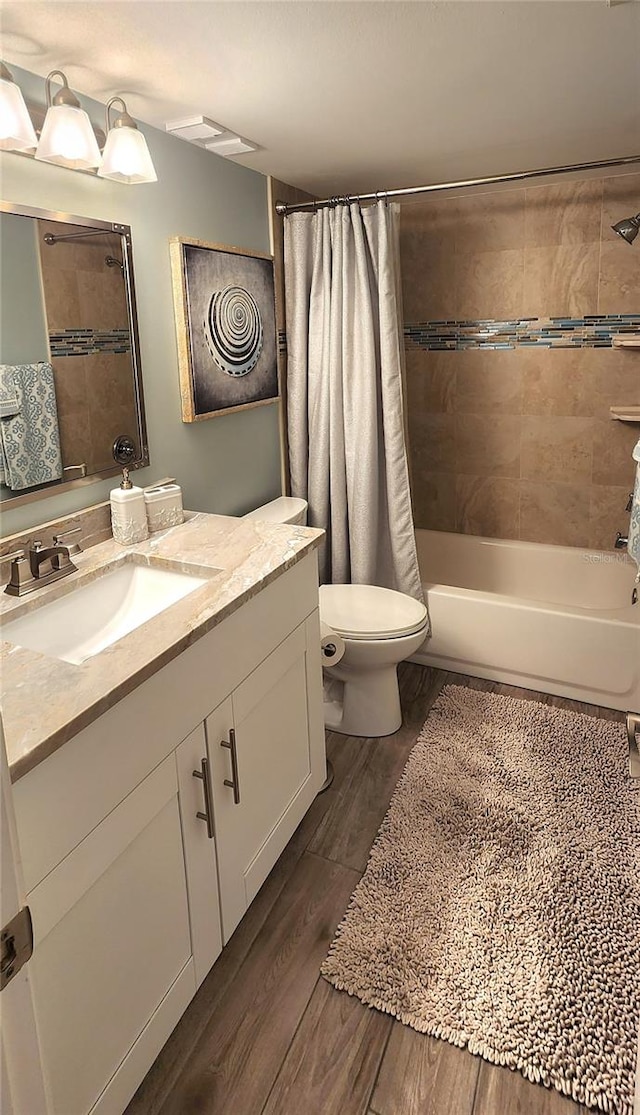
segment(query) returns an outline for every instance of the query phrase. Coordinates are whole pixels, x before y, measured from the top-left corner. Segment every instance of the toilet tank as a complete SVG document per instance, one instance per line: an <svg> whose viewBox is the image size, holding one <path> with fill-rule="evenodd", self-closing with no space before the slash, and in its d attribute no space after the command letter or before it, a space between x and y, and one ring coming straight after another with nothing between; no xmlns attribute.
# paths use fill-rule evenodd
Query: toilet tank
<svg viewBox="0 0 640 1115"><path fill-rule="evenodd" d="M278 523L306 525L307 521L307 511L308 505L306 500L296 497L281 496L257 508L243 517L247 518Z"/></svg>

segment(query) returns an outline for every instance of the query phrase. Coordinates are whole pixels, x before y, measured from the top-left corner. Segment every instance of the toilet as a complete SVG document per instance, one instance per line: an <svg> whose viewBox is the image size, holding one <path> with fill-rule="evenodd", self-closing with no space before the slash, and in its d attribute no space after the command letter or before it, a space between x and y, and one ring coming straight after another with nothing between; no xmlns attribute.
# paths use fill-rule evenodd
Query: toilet
<svg viewBox="0 0 640 1115"><path fill-rule="evenodd" d="M305 499L294 497L281 496L259 507L245 515L244 518L276 523L306 525L308 504Z"/></svg>
<svg viewBox="0 0 640 1115"><path fill-rule="evenodd" d="M408 595L382 587L356 584L320 585L320 621L335 631L344 642L345 654L339 662L325 669L325 694L324 711L326 727L339 733L356 736L379 737L394 734L402 724L397 672L398 664L416 652L428 633L428 614L424 604ZM305 525L307 506L306 500L293 497L280 497L244 516L258 520Z"/></svg>
<svg viewBox="0 0 640 1115"><path fill-rule="evenodd" d="M339 663L325 670L325 677L342 682L342 691L335 700L325 701L325 723L327 727L342 734L371 737L385 736L397 731L402 722L397 674L397 665L416 652L427 635L428 618L425 605L406 594L378 586L342 584L320 586L320 615L322 622L339 634L345 644L345 654Z"/></svg>

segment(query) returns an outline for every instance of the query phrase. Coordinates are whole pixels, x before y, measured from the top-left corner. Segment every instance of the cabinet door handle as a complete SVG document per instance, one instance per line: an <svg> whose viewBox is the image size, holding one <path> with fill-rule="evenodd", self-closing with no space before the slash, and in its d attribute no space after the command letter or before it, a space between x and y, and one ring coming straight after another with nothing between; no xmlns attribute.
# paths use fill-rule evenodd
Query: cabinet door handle
<svg viewBox="0 0 640 1115"><path fill-rule="evenodd" d="M207 827L207 834L209 839L213 839L214 834L213 827L213 809L212 794L209 771L209 763L207 757L201 758L201 771L196 770L192 771L193 777L203 780L203 787L205 807L205 812L198 811L196 815L198 819L205 820Z"/></svg>
<svg viewBox="0 0 640 1115"><path fill-rule="evenodd" d="M234 729L229 730L230 741L222 740L219 745L230 750L231 754L232 778L224 780L224 785L233 789L234 801L236 805L240 803L240 794L236 738L236 734Z"/></svg>

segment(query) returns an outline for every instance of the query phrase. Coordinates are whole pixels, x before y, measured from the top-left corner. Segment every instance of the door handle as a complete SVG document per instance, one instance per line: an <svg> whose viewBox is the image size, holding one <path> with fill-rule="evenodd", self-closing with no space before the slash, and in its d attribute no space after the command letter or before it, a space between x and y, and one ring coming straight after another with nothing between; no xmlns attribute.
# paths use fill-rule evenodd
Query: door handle
<svg viewBox="0 0 640 1115"><path fill-rule="evenodd" d="M219 743L221 747L229 749L231 754L232 778L224 780L224 785L233 789L234 801L236 805L240 804L240 793L236 738L236 734L234 729L230 729L229 733L230 741L223 740Z"/></svg>
<svg viewBox="0 0 640 1115"><path fill-rule="evenodd" d="M207 757L201 758L201 771L195 770L192 773L194 777L202 780L205 806L205 812L199 811L196 814L197 818L205 821L207 826L207 834L209 839L213 839L214 834L213 827L213 805L209 769L209 763Z"/></svg>

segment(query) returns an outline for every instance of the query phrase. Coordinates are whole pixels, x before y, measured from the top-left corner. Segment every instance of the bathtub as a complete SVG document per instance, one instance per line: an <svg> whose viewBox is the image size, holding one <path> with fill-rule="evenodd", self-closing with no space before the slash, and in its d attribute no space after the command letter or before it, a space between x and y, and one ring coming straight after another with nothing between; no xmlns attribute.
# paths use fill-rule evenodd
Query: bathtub
<svg viewBox="0 0 640 1115"><path fill-rule="evenodd" d="M420 663L624 711L640 711L640 604L630 603L637 568L625 552L597 552L568 547L500 540L428 530L415 531L420 568L431 617L432 633L412 660Z"/></svg>

